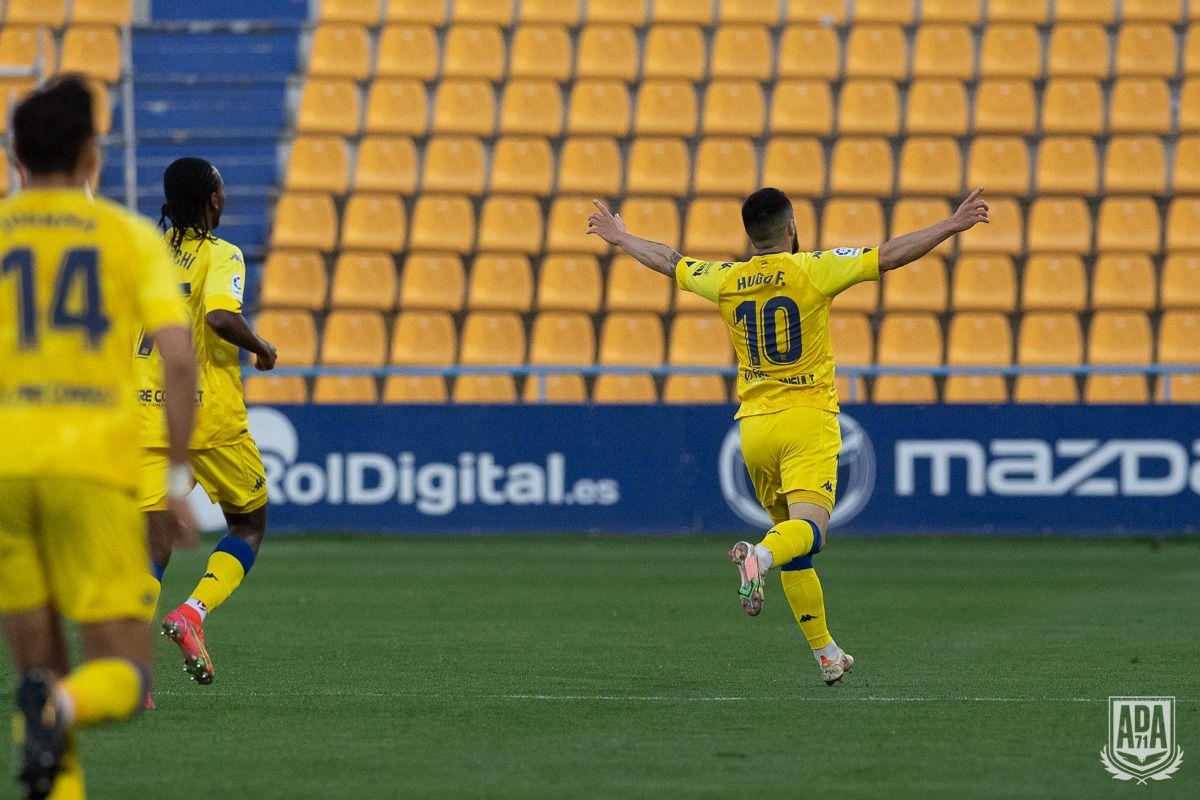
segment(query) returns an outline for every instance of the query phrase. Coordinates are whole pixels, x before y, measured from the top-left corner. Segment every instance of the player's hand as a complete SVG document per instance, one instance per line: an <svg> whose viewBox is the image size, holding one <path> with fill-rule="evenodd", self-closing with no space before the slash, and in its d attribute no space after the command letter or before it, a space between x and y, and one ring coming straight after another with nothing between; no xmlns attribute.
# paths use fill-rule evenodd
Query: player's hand
<svg viewBox="0 0 1200 800"><path fill-rule="evenodd" d="M186 498L167 498L167 519L168 529L175 548L192 549L199 545L200 537L199 524L191 507Z"/></svg>
<svg viewBox="0 0 1200 800"><path fill-rule="evenodd" d="M985 190L981 187L975 189L962 203L951 217L950 221L955 232L965 232L979 223L989 224L989 205L979 197Z"/></svg>
<svg viewBox="0 0 1200 800"><path fill-rule="evenodd" d="M276 366L277 358L277 351L274 346L264 340L267 352L254 354L254 366L259 371L270 371Z"/></svg>
<svg viewBox="0 0 1200 800"><path fill-rule="evenodd" d="M598 210L589 216L587 233L597 235L609 244L617 245L623 235L627 232L626 227L619 214L614 214L599 200L593 199L593 203Z"/></svg>

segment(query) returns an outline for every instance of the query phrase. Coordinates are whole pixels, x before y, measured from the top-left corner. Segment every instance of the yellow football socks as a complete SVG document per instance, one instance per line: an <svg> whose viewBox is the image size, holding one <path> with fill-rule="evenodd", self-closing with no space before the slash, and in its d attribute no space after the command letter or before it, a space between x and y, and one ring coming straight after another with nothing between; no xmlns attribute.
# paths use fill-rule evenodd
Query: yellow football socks
<svg viewBox="0 0 1200 800"><path fill-rule="evenodd" d="M812 650L822 649L832 641L826 622L822 587L815 570L810 567L805 569L795 570L785 570L781 572L781 580L784 592L793 613Z"/></svg>
<svg viewBox="0 0 1200 800"><path fill-rule="evenodd" d="M224 603L233 593L241 583L253 564L255 557L253 550L244 540L231 536L225 536L218 544L208 560L206 573L191 594L191 599L202 605L206 615Z"/></svg>
<svg viewBox="0 0 1200 800"><path fill-rule="evenodd" d="M814 548L814 540L818 535L814 524L806 519L783 521L769 530L760 544L768 549L772 556L772 567L781 568L797 558L808 555Z"/></svg>
<svg viewBox="0 0 1200 800"><path fill-rule="evenodd" d="M60 682L59 687L69 702L68 716L74 726L83 726L129 718L140 706L144 690L142 673L132 662L117 658L105 658L88 661L82 664Z"/></svg>

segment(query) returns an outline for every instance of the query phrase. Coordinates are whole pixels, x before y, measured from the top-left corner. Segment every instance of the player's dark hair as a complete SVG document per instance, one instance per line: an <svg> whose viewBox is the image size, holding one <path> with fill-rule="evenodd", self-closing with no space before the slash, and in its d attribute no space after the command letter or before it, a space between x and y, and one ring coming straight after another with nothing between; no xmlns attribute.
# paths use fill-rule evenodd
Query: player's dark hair
<svg viewBox="0 0 1200 800"><path fill-rule="evenodd" d="M73 172L77 167L84 148L96 134L94 111L95 100L91 90L81 75L67 74L52 80L32 93L19 103L13 114L12 124L15 156L32 176Z"/></svg>
<svg viewBox="0 0 1200 800"><path fill-rule="evenodd" d="M211 162L197 157L186 157L175 160L167 167L163 179L165 202L162 206L159 224L171 231L170 244L177 251L181 246L187 231L195 230L203 237L211 235L208 211L211 195L220 189L219 173Z"/></svg>
<svg viewBox="0 0 1200 800"><path fill-rule="evenodd" d="M751 241L758 246L777 241L784 235L787 222L791 214L791 203L786 194L780 190L770 187L766 187L753 192L744 202L742 208L742 217L745 229Z"/></svg>

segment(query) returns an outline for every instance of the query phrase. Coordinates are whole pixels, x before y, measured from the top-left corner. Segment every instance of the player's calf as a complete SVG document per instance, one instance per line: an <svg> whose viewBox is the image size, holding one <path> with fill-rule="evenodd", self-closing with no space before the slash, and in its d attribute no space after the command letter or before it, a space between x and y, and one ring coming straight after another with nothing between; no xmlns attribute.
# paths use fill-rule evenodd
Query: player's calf
<svg viewBox="0 0 1200 800"><path fill-rule="evenodd" d="M53 677L43 669L33 669L23 675L17 692L17 705L24 724L17 783L24 789L24 796L30 800L42 800L50 795L57 777L63 770L62 760L67 748L67 727L58 706Z"/></svg>

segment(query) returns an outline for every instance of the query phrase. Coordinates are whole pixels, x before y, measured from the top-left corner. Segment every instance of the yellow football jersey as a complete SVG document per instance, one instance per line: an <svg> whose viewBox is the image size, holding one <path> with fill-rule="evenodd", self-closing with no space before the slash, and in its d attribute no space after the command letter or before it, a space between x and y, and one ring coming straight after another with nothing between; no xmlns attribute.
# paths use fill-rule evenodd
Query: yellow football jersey
<svg viewBox="0 0 1200 800"><path fill-rule="evenodd" d="M0 202L0 477L62 476L89 479L132 490L138 486L139 465L136 375L129 354L140 330L187 324L168 250L153 225L110 201L92 197L83 190L28 190Z"/></svg>
<svg viewBox="0 0 1200 800"><path fill-rule="evenodd" d="M678 285L717 304L729 331L738 361L738 391L741 403L737 418L804 406L838 412L838 397L834 381L834 360L828 332L828 314L833 297L856 283L879 278L878 248L839 248L811 253L778 253L756 256L745 262L707 262L683 257L675 267Z"/></svg>
<svg viewBox="0 0 1200 800"><path fill-rule="evenodd" d="M206 323L206 314L219 309L241 314L244 293L245 263L239 247L213 236L202 236L189 231L175 255L175 274L191 319L192 339L197 361L196 423L191 443L192 449L206 449L235 441L249 433L240 372L239 347L218 337ZM136 350L141 376L138 398L143 408L144 446L158 448L167 447L165 414L162 399L162 363L150 339L139 340Z"/></svg>

